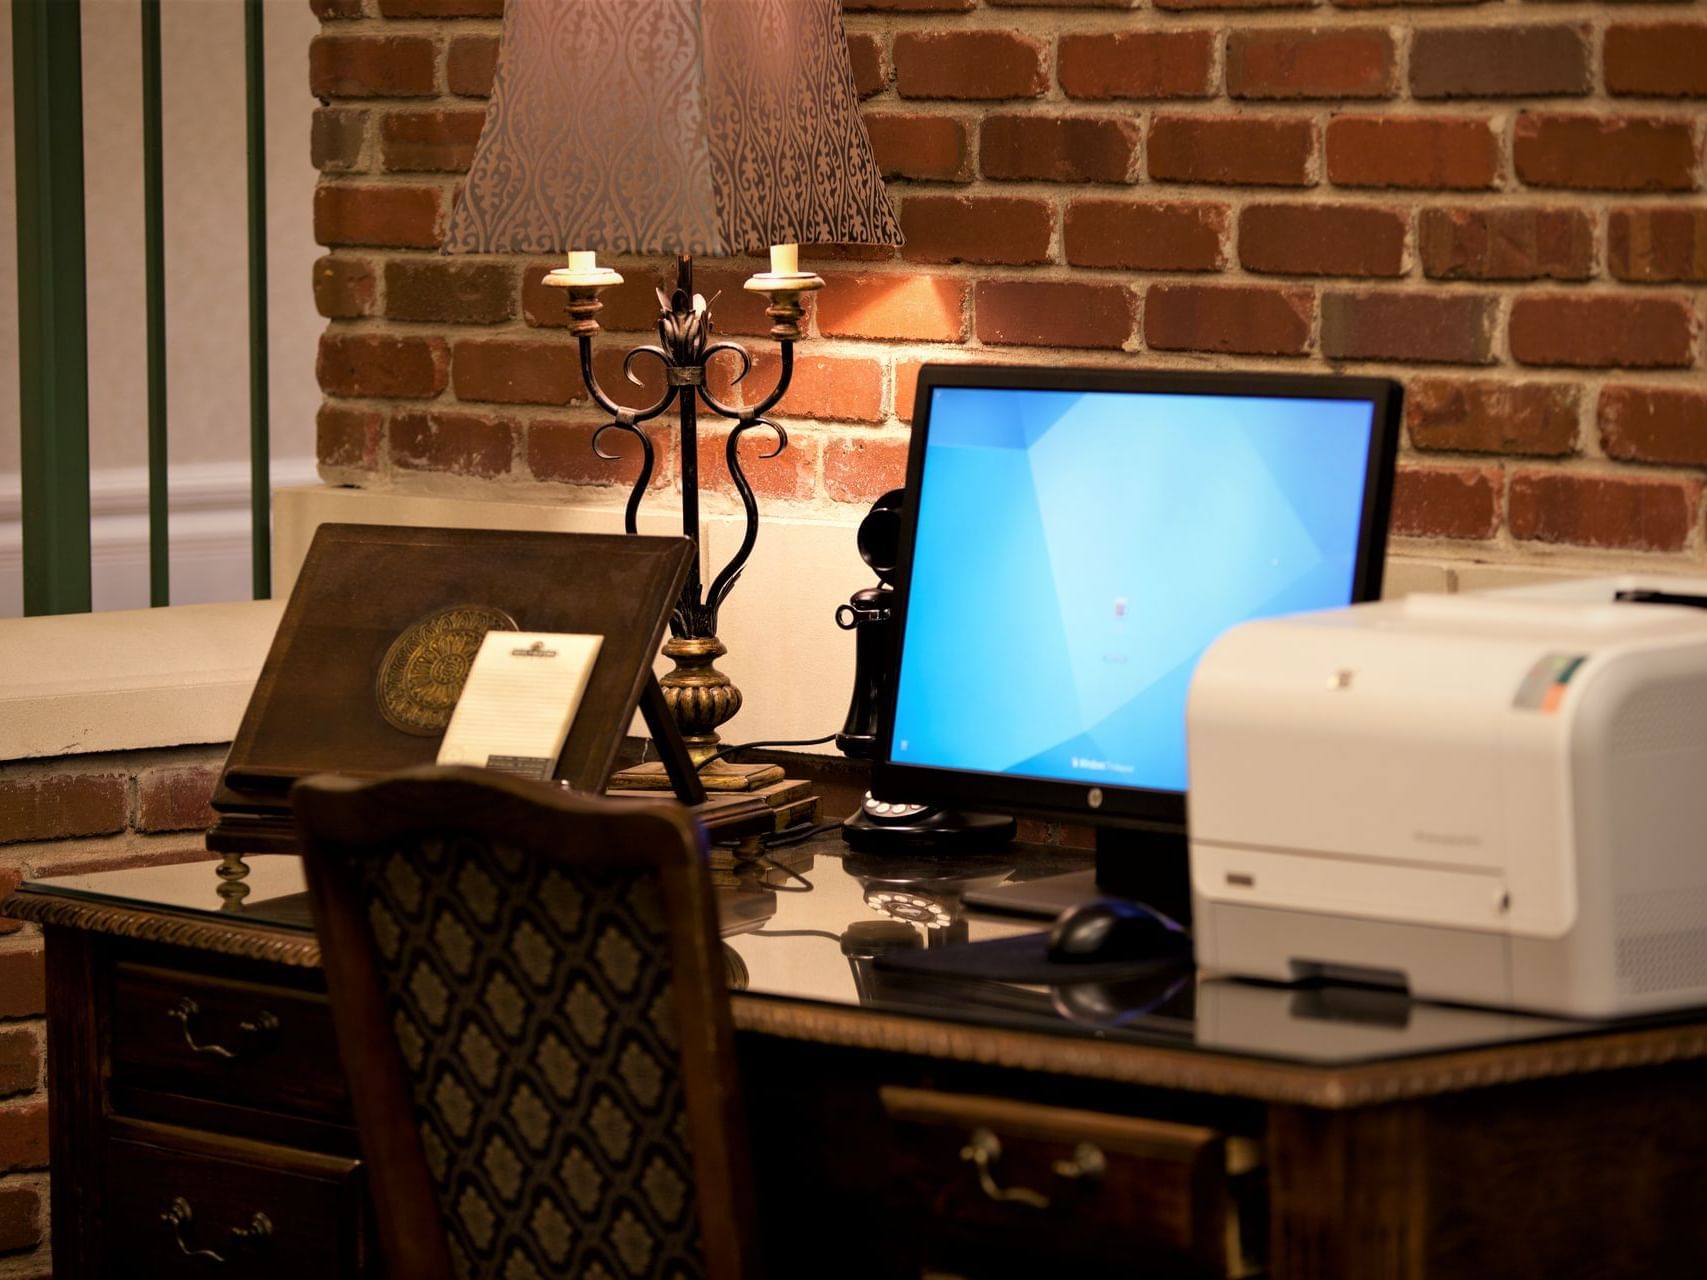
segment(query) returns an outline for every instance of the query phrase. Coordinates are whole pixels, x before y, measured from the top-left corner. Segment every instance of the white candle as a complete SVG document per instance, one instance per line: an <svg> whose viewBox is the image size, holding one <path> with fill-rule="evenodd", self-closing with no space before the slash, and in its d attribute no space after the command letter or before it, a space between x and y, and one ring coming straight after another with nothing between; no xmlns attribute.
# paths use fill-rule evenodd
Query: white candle
<svg viewBox="0 0 1707 1280"><path fill-rule="evenodd" d="M568 254L567 265L569 271L579 273L590 273L596 270L595 251L582 251L570 250Z"/></svg>
<svg viewBox="0 0 1707 1280"><path fill-rule="evenodd" d="M798 243L770 245L770 272L775 275L794 275L799 273Z"/></svg>

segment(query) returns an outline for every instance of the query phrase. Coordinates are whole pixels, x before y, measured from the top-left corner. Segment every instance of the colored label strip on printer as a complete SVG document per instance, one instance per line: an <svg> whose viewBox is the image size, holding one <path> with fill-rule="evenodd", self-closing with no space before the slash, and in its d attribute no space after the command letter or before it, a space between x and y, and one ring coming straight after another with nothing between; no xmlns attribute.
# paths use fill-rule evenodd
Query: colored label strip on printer
<svg viewBox="0 0 1707 1280"><path fill-rule="evenodd" d="M1536 710L1545 713L1554 713L1562 701L1568 684L1587 658L1584 654L1549 654L1537 661L1530 669L1521 683L1512 704L1514 708Z"/></svg>

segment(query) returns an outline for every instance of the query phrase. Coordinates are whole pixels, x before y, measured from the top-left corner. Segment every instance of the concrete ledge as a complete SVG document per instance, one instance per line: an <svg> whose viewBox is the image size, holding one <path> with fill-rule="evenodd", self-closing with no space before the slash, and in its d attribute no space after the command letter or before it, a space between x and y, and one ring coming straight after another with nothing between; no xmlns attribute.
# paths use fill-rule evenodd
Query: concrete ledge
<svg viewBox="0 0 1707 1280"><path fill-rule="evenodd" d="M104 751L229 742L234 736L283 611L283 601L261 601L0 620L0 760L83 754Z"/></svg>

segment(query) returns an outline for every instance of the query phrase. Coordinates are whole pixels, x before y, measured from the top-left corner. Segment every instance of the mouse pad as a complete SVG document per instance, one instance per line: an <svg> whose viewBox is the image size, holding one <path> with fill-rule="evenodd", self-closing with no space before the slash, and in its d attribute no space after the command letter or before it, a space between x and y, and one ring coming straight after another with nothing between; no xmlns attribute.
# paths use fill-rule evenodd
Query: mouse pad
<svg viewBox="0 0 1707 1280"><path fill-rule="evenodd" d="M1087 982L1106 982L1146 975L1164 967L1177 968L1190 963L1190 948L1156 954L1148 958L1107 962L1067 963L1049 961L1047 954L1048 932L1043 931L972 943L959 943L935 949L888 951L877 955L872 962L878 970L984 979L991 981L1033 985L1061 986Z"/></svg>

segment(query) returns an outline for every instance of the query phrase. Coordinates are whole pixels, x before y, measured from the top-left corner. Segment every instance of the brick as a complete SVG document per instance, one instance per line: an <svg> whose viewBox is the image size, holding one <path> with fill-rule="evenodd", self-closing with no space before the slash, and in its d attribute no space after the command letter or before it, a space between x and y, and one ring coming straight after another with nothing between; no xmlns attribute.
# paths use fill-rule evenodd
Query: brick
<svg viewBox="0 0 1707 1280"><path fill-rule="evenodd" d="M1140 7L1144 0L986 0L993 8L1035 8L1128 10Z"/></svg>
<svg viewBox="0 0 1707 1280"><path fill-rule="evenodd" d="M624 283L604 291L600 296L605 308L597 315L602 326L613 330L627 332L655 332L661 310L656 291L663 290L667 297L674 284L675 270L653 270L624 268ZM562 290L540 284L538 293L546 295L552 308L561 313L564 309ZM533 271L529 269L524 284L524 299L528 296L527 286L534 284ZM700 291L704 293L703 278L705 273L702 269L695 272ZM724 298L718 301L717 314L722 315ZM548 267L559 265L558 261L551 261Z"/></svg>
<svg viewBox="0 0 1707 1280"><path fill-rule="evenodd" d="M1404 272L1408 217L1405 210L1354 205L1293 205L1257 204L1245 206L1239 217L1239 258L1246 270L1265 273L1372 277L1397 276Z"/></svg>
<svg viewBox="0 0 1707 1280"><path fill-rule="evenodd" d="M797 353L790 388L774 412L784 417L846 422L876 423L883 422L883 367L877 360L855 357ZM743 401L751 403L774 387L780 374L780 357L768 350L756 353L752 371L741 385Z"/></svg>
<svg viewBox="0 0 1707 1280"><path fill-rule="evenodd" d="M1028 265L1049 262L1054 220L1053 205L1040 199L981 196L915 195L901 203L900 223L906 242L902 257L917 262Z"/></svg>
<svg viewBox="0 0 1707 1280"><path fill-rule="evenodd" d="M19 885L21 878L21 872L15 868L0 867L0 903L4 901ZM23 923L0 915L0 937L15 933L22 929Z"/></svg>
<svg viewBox="0 0 1707 1280"><path fill-rule="evenodd" d="M962 13L973 10L978 0L844 0L844 9L848 12Z"/></svg>
<svg viewBox="0 0 1707 1280"><path fill-rule="evenodd" d="M1489 0L1331 0L1337 8L1353 10L1385 9L1399 7L1465 7L1486 4Z"/></svg>
<svg viewBox="0 0 1707 1280"><path fill-rule="evenodd" d="M454 18L498 18L503 16L504 0L378 0L381 15L388 18L418 18L431 19Z"/></svg>
<svg viewBox="0 0 1707 1280"><path fill-rule="evenodd" d="M1593 90L1590 56L1591 29L1584 25L1440 28L1419 29L1412 34L1409 75L1412 96L1421 99L1583 95Z"/></svg>
<svg viewBox="0 0 1707 1280"><path fill-rule="evenodd" d="M1504 280L1587 280L1594 272L1594 229L1589 213L1575 209L1457 207L1424 209L1419 218L1419 251L1425 274L1435 279Z"/></svg>
<svg viewBox="0 0 1707 1280"><path fill-rule="evenodd" d="M895 366L895 415L901 422L909 423L913 421L919 374L924 362L916 360L897 360Z"/></svg>
<svg viewBox="0 0 1707 1280"><path fill-rule="evenodd" d="M526 455L528 469L535 479L546 482L593 486L618 485L629 489L639 474L643 451L633 435L616 429L603 432L598 448L616 460L600 456L593 449L593 438L603 424L596 422L536 420L528 428ZM654 436L655 456L651 488L668 486L673 478L673 448L670 436L661 431Z"/></svg>
<svg viewBox="0 0 1707 1280"><path fill-rule="evenodd" d="M169 837L160 837L135 845L113 842L73 848L61 855L33 853L31 863L34 876L44 878L72 874L92 874L104 871L163 866L216 860L218 855L209 853L197 837L179 837L192 843L181 843ZM115 848L122 850L116 853L106 852Z"/></svg>
<svg viewBox="0 0 1707 1280"><path fill-rule="evenodd" d="M1570 384L1419 378L1407 382L1405 416L1411 446L1419 450L1550 456L1566 456L1577 450L1580 389Z"/></svg>
<svg viewBox="0 0 1707 1280"><path fill-rule="evenodd" d="M823 453L824 486L826 496L835 502L868 504L885 493L904 484L909 445L905 438L875 437L852 435L827 443Z"/></svg>
<svg viewBox="0 0 1707 1280"><path fill-rule="evenodd" d="M318 411L316 423L316 456L319 463L327 467L378 469L378 448L382 424L381 415L376 411L324 403Z"/></svg>
<svg viewBox="0 0 1707 1280"><path fill-rule="evenodd" d="M817 466L821 443L816 436L791 432L787 446L778 454L776 435L765 428L756 428L740 437L737 448L742 470L757 497L777 500L805 501L815 497ZM733 497L735 490L726 461L728 431L702 431L699 448L699 467L703 492L720 492Z"/></svg>
<svg viewBox="0 0 1707 1280"><path fill-rule="evenodd" d="M0 1028L0 1097L34 1091L38 1086L41 1073L40 1049L36 1035L26 1027Z"/></svg>
<svg viewBox="0 0 1707 1280"><path fill-rule="evenodd" d="M1273 28L1235 31L1228 35L1226 53L1226 86L1229 97L1250 99L1383 98L1393 96L1396 80L1396 54L1391 35L1384 29L1364 28L1295 30Z"/></svg>
<svg viewBox="0 0 1707 1280"><path fill-rule="evenodd" d="M1707 97L1707 24L1673 22L1637 25L1613 25L1605 31L1603 56L1606 87L1611 94L1635 96Z"/></svg>
<svg viewBox="0 0 1707 1280"><path fill-rule="evenodd" d="M1690 121L1678 118L1607 117L1582 115L1555 115L1526 112L1519 116L1514 130L1513 153L1516 175L1531 186L1586 190L1641 191L1681 191L1695 189L1696 146Z"/></svg>
<svg viewBox="0 0 1707 1280"><path fill-rule="evenodd" d="M1066 210L1063 237L1066 260L1074 266L1159 271L1220 271L1227 261L1224 245L1230 215L1226 205L1211 203L1162 203L1088 197L1071 201Z"/></svg>
<svg viewBox="0 0 1707 1280"><path fill-rule="evenodd" d="M458 399L465 401L566 405L583 396L582 379L575 347L567 343L523 339L457 340L452 349L452 387Z"/></svg>
<svg viewBox="0 0 1707 1280"><path fill-rule="evenodd" d="M1510 345L1513 358L1523 364L1598 368L1613 367L1638 368L1688 367L1693 363L1695 318L1689 303L1683 298L1570 293L1523 295L1514 301L1510 318Z"/></svg>
<svg viewBox="0 0 1707 1280"><path fill-rule="evenodd" d="M1154 0L1155 8L1166 11L1239 10L1312 8L1319 4L1321 0Z"/></svg>
<svg viewBox="0 0 1707 1280"><path fill-rule="evenodd" d="M848 33L847 41L850 63L854 78L856 93L862 99L873 96L888 87L889 71L884 46L880 38L867 32Z"/></svg>
<svg viewBox="0 0 1707 1280"><path fill-rule="evenodd" d="M15 842L113 834L125 830L128 822L129 789L126 775L118 773L58 773L31 776L13 780L0 780L0 844Z"/></svg>
<svg viewBox="0 0 1707 1280"><path fill-rule="evenodd" d="M385 265L385 314L395 320L449 324L495 324L514 317L518 289L514 269L506 263L473 262L439 259L393 259Z"/></svg>
<svg viewBox="0 0 1707 1280"><path fill-rule="evenodd" d="M1303 187L1313 184L1312 166L1316 149L1315 126L1310 120L1237 117L1170 116L1158 114L1151 124L1148 153L1149 176L1154 180L1213 184Z"/></svg>
<svg viewBox="0 0 1707 1280"><path fill-rule="evenodd" d="M334 319L351 319L365 317L373 314L377 293L377 279L372 261L365 258L335 254L321 257L313 266L312 283L316 307L320 315Z"/></svg>
<svg viewBox="0 0 1707 1280"><path fill-rule="evenodd" d="M485 118L484 109L433 111L399 111L386 114L381 121L381 159L383 168L389 172L466 172L470 166Z"/></svg>
<svg viewBox="0 0 1707 1280"><path fill-rule="evenodd" d="M769 304L766 296L746 291L743 284L752 275L748 269L697 266L694 273L695 290L713 301L711 305L714 333L722 335L767 336L772 322L765 312ZM806 301L809 318L820 295L815 294ZM651 323L655 328L658 317L657 299L653 297ZM803 258L810 264L813 254L803 251ZM674 274L672 270L670 283L673 289Z"/></svg>
<svg viewBox="0 0 1707 1280"><path fill-rule="evenodd" d="M825 265L853 262L869 262L890 261L899 257L898 248L884 244L845 243L801 244L801 261L809 266L813 264Z"/></svg>
<svg viewBox="0 0 1707 1280"><path fill-rule="evenodd" d="M521 315L529 326L539 328L566 328L568 323L565 291L543 283L545 274L561 265L561 258L526 260L519 266ZM613 291L630 287L626 274L624 284L603 292L600 299L603 306L595 318L602 328L609 329L609 308Z"/></svg>
<svg viewBox="0 0 1707 1280"><path fill-rule="evenodd" d="M418 186L337 185L322 183L314 192L314 225L317 242L329 246L347 245L412 248L438 248L443 238L443 208L441 192L435 188Z"/></svg>
<svg viewBox="0 0 1707 1280"><path fill-rule="evenodd" d="M46 1169L48 1165L49 1153L48 1109L45 1098L37 1097L0 1106L0 1173Z"/></svg>
<svg viewBox="0 0 1707 1280"><path fill-rule="evenodd" d="M977 337L985 344L1086 348L1118 350L1124 347L1135 334L1138 302L1134 291L1122 284L1096 284L1081 282L987 280L976 283L974 297Z"/></svg>
<svg viewBox="0 0 1707 1280"><path fill-rule="evenodd" d="M1489 539L1499 528L1500 472L1486 469L1403 466L1396 473L1390 524L1393 533L1403 536L1472 540Z"/></svg>
<svg viewBox="0 0 1707 1280"><path fill-rule="evenodd" d="M893 39L896 93L901 97L965 100L993 100L1037 98L1048 89L1047 48L1042 40L1019 32L990 30L964 30L945 32L902 32Z"/></svg>
<svg viewBox="0 0 1707 1280"><path fill-rule="evenodd" d="M818 295L817 327L821 336L899 341L961 342L966 334L967 282L953 278L907 274L884 274L864 276L838 276L827 280L828 287Z"/></svg>
<svg viewBox="0 0 1707 1280"><path fill-rule="evenodd" d="M187 765L146 769L137 775L138 804L136 830L148 833L206 830L212 826L215 817L210 802L220 771L210 766Z"/></svg>
<svg viewBox="0 0 1707 1280"><path fill-rule="evenodd" d="M435 92L435 42L426 36L320 35L313 38L309 50L310 92L321 98L429 96Z"/></svg>
<svg viewBox="0 0 1707 1280"><path fill-rule="evenodd" d="M310 139L311 162L320 172L341 173L362 168L368 112L361 109L317 107L312 116Z"/></svg>
<svg viewBox="0 0 1707 1280"><path fill-rule="evenodd" d="M45 1013L45 983L44 952L39 944L31 948L0 950L0 1019L15 1019L39 1017ZM4 1147L0 1144L0 1167L4 1162Z"/></svg>
<svg viewBox="0 0 1707 1280"><path fill-rule="evenodd" d="M317 361L317 373L321 388L332 395L348 397L429 398L438 395L446 386L449 361L446 343L438 337L397 337L384 335L329 332L321 336Z"/></svg>
<svg viewBox="0 0 1707 1280"><path fill-rule="evenodd" d="M9 1185L0 1187L0 1254L32 1249L44 1240L43 1208L39 1192L34 1187Z"/></svg>
<svg viewBox="0 0 1707 1280"><path fill-rule="evenodd" d="M884 178L965 182L972 180L968 126L965 122L946 117L872 112L864 117L876 161Z"/></svg>
<svg viewBox="0 0 1707 1280"><path fill-rule="evenodd" d="M1500 142L1490 121L1478 118L1450 117L1340 117L1329 121L1326 137L1328 179L1343 186L1454 189L1492 189L1497 183L1500 170Z"/></svg>
<svg viewBox="0 0 1707 1280"><path fill-rule="evenodd" d="M1064 93L1072 99L1142 99L1205 98L1213 95L1214 36L1209 31L1143 31L1061 35L1058 46L1057 77Z"/></svg>
<svg viewBox="0 0 1707 1280"><path fill-rule="evenodd" d="M1144 313L1144 340L1151 349L1274 355L1302 355L1308 350L1314 315L1314 297L1310 290L1246 286L1157 284L1148 289Z"/></svg>
<svg viewBox="0 0 1707 1280"><path fill-rule="evenodd" d="M1379 359L1464 364L1489 364L1495 360L1494 340L1498 311L1497 298L1486 294L1328 293L1322 299L1321 352L1330 359Z"/></svg>
<svg viewBox="0 0 1707 1280"><path fill-rule="evenodd" d="M487 35L457 35L450 42L446 57L446 80L449 91L457 96L474 97L488 97L492 91L499 49L499 37Z"/></svg>
<svg viewBox="0 0 1707 1280"><path fill-rule="evenodd" d="M1607 456L1620 460L1673 465L1707 467L1707 393L1694 388L1621 386L1613 385L1602 388L1596 409L1602 447Z"/></svg>
<svg viewBox="0 0 1707 1280"><path fill-rule="evenodd" d="M1610 478L1566 472L1523 472L1513 476L1510 487L1508 524L1514 539L1632 551L1676 552L1684 548L1695 525L1701 486L1698 480L1686 481Z"/></svg>
<svg viewBox="0 0 1707 1280"><path fill-rule="evenodd" d="M986 116L980 125L979 160L982 176L992 179L1090 183L1131 183L1138 178L1141 129L1135 120L1121 117L1049 116L1002 114Z"/></svg>
<svg viewBox="0 0 1707 1280"><path fill-rule="evenodd" d="M310 6L315 15L322 21L354 19L363 16L363 8L364 0L310 0Z"/></svg>
<svg viewBox="0 0 1707 1280"><path fill-rule="evenodd" d="M401 469L440 472L490 479L510 473L519 428L513 420L466 413L432 412L393 413L387 430L392 463Z"/></svg>
<svg viewBox="0 0 1707 1280"><path fill-rule="evenodd" d="M1608 269L1618 279L1640 282L1707 282L1707 208L1638 207L1612 210L1608 223Z"/></svg>

